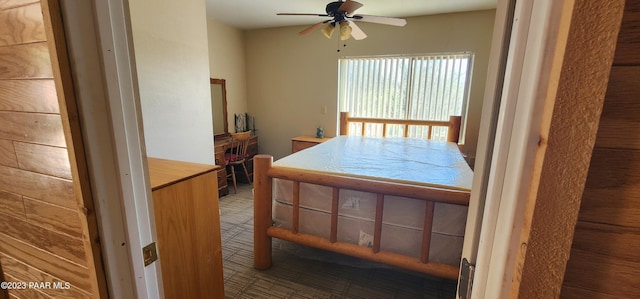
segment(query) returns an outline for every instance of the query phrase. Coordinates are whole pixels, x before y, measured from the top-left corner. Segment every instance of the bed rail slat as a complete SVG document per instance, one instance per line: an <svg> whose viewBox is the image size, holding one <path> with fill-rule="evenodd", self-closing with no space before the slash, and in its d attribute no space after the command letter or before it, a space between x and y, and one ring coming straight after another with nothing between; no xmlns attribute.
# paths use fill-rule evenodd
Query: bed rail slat
<svg viewBox="0 0 640 299"><path fill-rule="evenodd" d="M374 254L370 248L348 243L341 242L331 243L326 238L300 233L295 235L289 230L278 227L270 227L267 232L268 236L294 242L299 244L316 248L335 252L386 264L418 272L445 278L453 280L457 280L459 268L455 266L431 262L426 264L422 263L418 259L395 253L384 251Z"/></svg>
<svg viewBox="0 0 640 299"><path fill-rule="evenodd" d="M429 257L431 238L433 222L434 212L434 208L435 204L432 202L426 202L425 210L425 214L423 228L422 244L421 249L421 254L420 261L423 263L429 263Z"/></svg>
<svg viewBox="0 0 640 299"><path fill-rule="evenodd" d="M377 194L376 210L375 219L375 223L373 245L373 252L377 254L380 250L381 237L382 223L383 216L384 200L384 194Z"/></svg>
<svg viewBox="0 0 640 299"><path fill-rule="evenodd" d="M455 204L468 206L470 194L469 190L450 190L434 187L430 187L418 186L394 182L379 181L375 181L364 178L347 177L323 173L316 173L297 169L277 167L272 167L267 170L269 177L320 185L373 193L412 198L431 201Z"/></svg>
<svg viewBox="0 0 640 299"><path fill-rule="evenodd" d="M293 229L292 230L295 235L299 232L299 219L300 197L300 182L298 181L293 181L292 207L292 218L293 226L292 224Z"/></svg>
<svg viewBox="0 0 640 299"><path fill-rule="evenodd" d="M333 189L332 202L331 222L330 241L331 243L335 243L337 240L337 229L338 215L339 193L339 189L334 187Z"/></svg>

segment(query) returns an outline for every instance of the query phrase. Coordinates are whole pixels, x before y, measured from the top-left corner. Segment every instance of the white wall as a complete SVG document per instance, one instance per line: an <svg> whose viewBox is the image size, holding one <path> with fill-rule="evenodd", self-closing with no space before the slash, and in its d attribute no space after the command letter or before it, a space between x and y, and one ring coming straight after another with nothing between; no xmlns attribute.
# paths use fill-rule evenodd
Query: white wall
<svg viewBox="0 0 640 299"><path fill-rule="evenodd" d="M210 94L206 10L204 0L186 0L180 1L158 0L130 0L131 19L144 129L146 147L148 156L193 162L213 164L213 137Z"/></svg>
<svg viewBox="0 0 640 299"><path fill-rule="evenodd" d="M226 79L227 105L229 132L234 133L234 114L247 113L247 96L246 75L244 35L242 30L235 28L214 20L208 19L207 24L209 51L209 58L211 78Z"/></svg>
<svg viewBox="0 0 640 299"><path fill-rule="evenodd" d="M475 59L469 108L467 137L463 152L470 156L475 155L485 81L495 10L473 12L446 14L407 18L408 24L404 27L397 27L366 23L357 23L370 36L362 41L347 40L347 46L339 53L335 51L339 46L338 39L328 40L319 31L303 37L296 34L307 26L298 26L246 31L245 43L247 74L247 92L249 113L255 116L257 125L261 153L267 153L279 158L291 152L290 138L300 135L314 135L317 126L322 125L327 136L333 136L337 130L337 60L342 56L397 54L417 54L459 51L470 51L476 54ZM320 113L323 106L327 106L327 114Z"/></svg>

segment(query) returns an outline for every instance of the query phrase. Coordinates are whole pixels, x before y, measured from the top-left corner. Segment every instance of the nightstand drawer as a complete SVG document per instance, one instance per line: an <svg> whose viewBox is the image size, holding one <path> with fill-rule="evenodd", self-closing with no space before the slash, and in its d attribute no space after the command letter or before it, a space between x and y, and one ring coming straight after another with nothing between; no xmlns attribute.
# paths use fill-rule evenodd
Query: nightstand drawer
<svg viewBox="0 0 640 299"><path fill-rule="evenodd" d="M312 147L318 144L318 143L307 142L301 141L293 141L292 144L292 152L294 153L304 149Z"/></svg>
<svg viewBox="0 0 640 299"><path fill-rule="evenodd" d="M292 138L292 153L294 153L301 150L312 147L318 144L326 141L330 139L331 138L317 138L310 136L297 136L299 137Z"/></svg>

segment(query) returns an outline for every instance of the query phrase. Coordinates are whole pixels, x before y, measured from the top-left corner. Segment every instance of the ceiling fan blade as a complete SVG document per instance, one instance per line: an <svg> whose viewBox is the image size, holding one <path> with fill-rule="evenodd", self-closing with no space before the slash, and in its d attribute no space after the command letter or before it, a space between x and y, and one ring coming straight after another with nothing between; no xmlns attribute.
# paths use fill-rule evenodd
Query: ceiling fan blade
<svg viewBox="0 0 640 299"><path fill-rule="evenodd" d="M352 28L351 35L355 40L361 40L366 38L367 36L361 29L360 27L356 25L356 23L352 21L348 21L349 26Z"/></svg>
<svg viewBox="0 0 640 299"><path fill-rule="evenodd" d="M328 17L328 15L326 14L322 14L304 13L277 13L277 15L295 16L315 16Z"/></svg>
<svg viewBox="0 0 640 299"><path fill-rule="evenodd" d="M353 13L356 10L363 6L364 5L360 3L355 1L347 0L338 8L339 13L340 12L344 12L349 15Z"/></svg>
<svg viewBox="0 0 640 299"><path fill-rule="evenodd" d="M307 28L302 31L299 32L299 35L305 35L310 33L320 27L326 23L330 21L331 20L327 20L327 21L320 22L313 25Z"/></svg>
<svg viewBox="0 0 640 299"><path fill-rule="evenodd" d="M406 24L406 19L387 17L380 16L364 15L354 15L352 18L355 20L373 23L374 23L397 26L405 26Z"/></svg>

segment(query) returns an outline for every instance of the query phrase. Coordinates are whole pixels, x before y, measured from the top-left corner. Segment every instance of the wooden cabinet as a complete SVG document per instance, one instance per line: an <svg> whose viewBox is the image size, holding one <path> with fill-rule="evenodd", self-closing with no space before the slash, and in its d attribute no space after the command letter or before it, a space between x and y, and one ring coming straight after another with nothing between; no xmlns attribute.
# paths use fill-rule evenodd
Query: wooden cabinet
<svg viewBox="0 0 640 299"><path fill-rule="evenodd" d="M299 151L316 145L331 139L332 138L318 138L311 136L297 136L299 137L292 138L292 153L298 152Z"/></svg>
<svg viewBox="0 0 640 299"><path fill-rule="evenodd" d="M166 298L224 298L223 275L221 247L221 238L217 189L217 173L219 166L149 158L148 163L151 182L157 237L158 253L162 271L163 288Z"/></svg>
<svg viewBox="0 0 640 299"><path fill-rule="evenodd" d="M224 153L228 150L231 138L226 137L214 140L215 158L215 164L222 166L217 172L218 178L218 184L219 196L223 196L228 194L227 171L225 166ZM248 156L246 164L250 176L253 176L253 157L258 154L258 136L251 136L248 146L247 151ZM237 181L247 183L244 173L236 173Z"/></svg>

